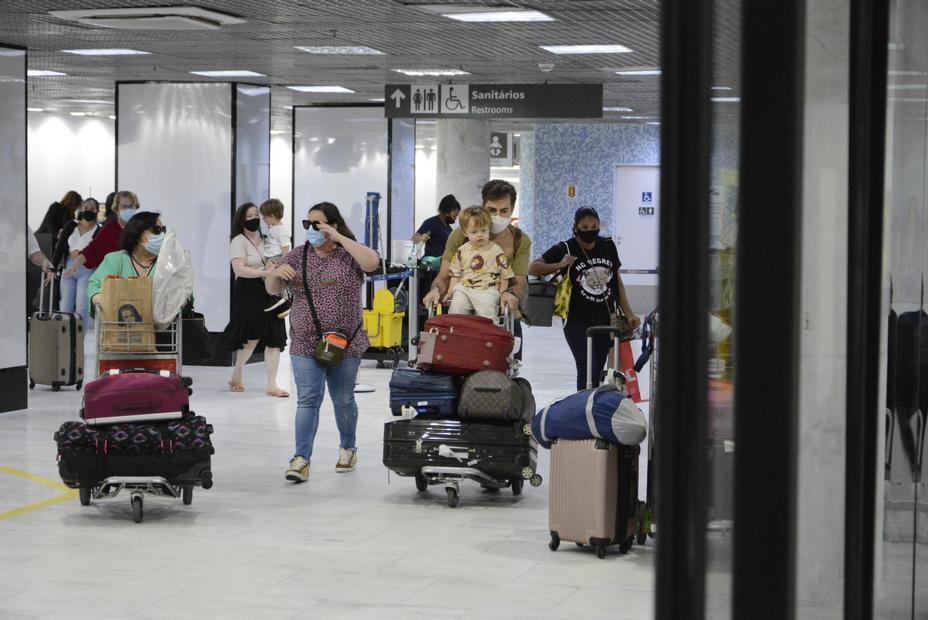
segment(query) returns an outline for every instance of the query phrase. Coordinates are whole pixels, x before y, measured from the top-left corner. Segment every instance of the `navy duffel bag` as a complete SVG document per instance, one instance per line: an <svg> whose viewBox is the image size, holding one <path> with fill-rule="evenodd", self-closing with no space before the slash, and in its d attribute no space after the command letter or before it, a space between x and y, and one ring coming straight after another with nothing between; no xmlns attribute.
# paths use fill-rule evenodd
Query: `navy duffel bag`
<svg viewBox="0 0 928 620"><path fill-rule="evenodd" d="M532 420L532 433L537 442L548 449L553 441L559 439L581 440L586 439L603 439L611 443L630 446L639 444L645 439L647 432L647 423L643 413L632 399L624 395L613 385L607 385L582 391L555 402L539 412Z"/></svg>

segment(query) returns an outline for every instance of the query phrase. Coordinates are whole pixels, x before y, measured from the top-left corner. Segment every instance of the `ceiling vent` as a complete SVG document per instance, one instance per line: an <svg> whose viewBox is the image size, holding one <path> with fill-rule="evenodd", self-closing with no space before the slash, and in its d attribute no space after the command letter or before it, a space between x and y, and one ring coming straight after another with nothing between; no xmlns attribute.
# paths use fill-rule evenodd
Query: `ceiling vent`
<svg viewBox="0 0 928 620"><path fill-rule="evenodd" d="M74 10L48 11L53 17L93 27L130 30L215 30L227 25L246 23L245 20L224 13L196 7L180 6L165 7Z"/></svg>

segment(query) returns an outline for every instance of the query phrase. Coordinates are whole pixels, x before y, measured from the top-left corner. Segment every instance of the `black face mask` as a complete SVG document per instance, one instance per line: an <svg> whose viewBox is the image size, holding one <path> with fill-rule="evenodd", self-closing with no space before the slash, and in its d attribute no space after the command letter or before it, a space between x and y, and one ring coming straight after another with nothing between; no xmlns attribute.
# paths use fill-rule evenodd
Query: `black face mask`
<svg viewBox="0 0 928 620"><path fill-rule="evenodd" d="M260 228L260 219L252 219L250 220L246 220L243 225L245 229L252 232L257 232Z"/></svg>
<svg viewBox="0 0 928 620"><path fill-rule="evenodd" d="M86 221L92 222L97 220L97 213L92 212L88 211L82 211L81 214L81 218Z"/></svg>
<svg viewBox="0 0 928 620"><path fill-rule="evenodd" d="M582 241L585 243L593 243L598 237L600 232L597 228L597 230L591 230L583 231L579 230L575 231L575 235Z"/></svg>

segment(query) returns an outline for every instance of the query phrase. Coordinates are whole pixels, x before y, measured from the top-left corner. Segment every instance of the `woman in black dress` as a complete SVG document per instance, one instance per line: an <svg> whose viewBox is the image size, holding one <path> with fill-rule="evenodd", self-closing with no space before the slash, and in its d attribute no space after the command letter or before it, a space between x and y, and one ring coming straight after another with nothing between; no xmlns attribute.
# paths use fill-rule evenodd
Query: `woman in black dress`
<svg viewBox="0 0 928 620"><path fill-rule="evenodd" d="M267 394L276 397L289 397L288 393L277 385L277 372L280 354L286 345L286 331L284 320L277 317L277 313L264 311L270 305L270 297L266 291L264 279L269 273L264 254L262 237L260 231L260 216L257 206L252 203L246 203L238 207L232 222L230 249L230 260L235 275L229 324L225 329L224 334L232 349L237 351L235 365L229 385L232 392L243 392L245 388L242 377L244 365L251 356L259 342L263 342L265 347L264 357L267 368Z"/></svg>

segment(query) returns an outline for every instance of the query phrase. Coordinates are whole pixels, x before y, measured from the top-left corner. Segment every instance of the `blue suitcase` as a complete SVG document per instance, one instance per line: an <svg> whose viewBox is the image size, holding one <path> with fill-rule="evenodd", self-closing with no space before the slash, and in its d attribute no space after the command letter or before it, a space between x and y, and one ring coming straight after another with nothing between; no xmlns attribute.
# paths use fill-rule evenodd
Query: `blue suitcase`
<svg viewBox="0 0 928 620"><path fill-rule="evenodd" d="M429 415L445 417L456 417L459 392L458 378L451 375L431 373L411 368L399 368L393 371L389 386L391 412L396 416L402 415L402 407L410 407L416 410L419 415Z"/></svg>

